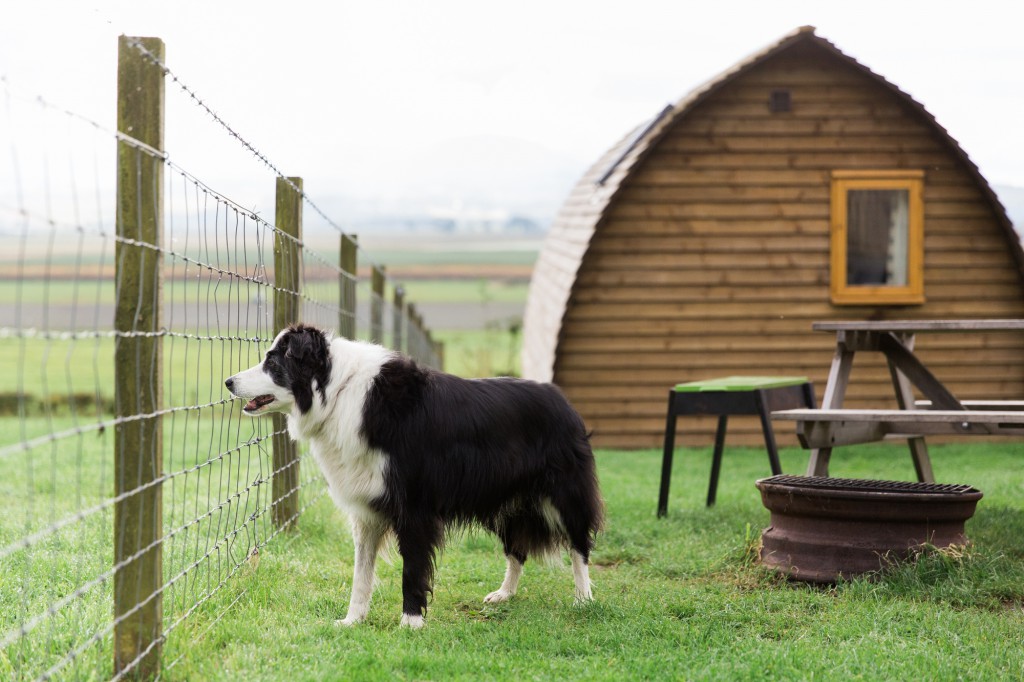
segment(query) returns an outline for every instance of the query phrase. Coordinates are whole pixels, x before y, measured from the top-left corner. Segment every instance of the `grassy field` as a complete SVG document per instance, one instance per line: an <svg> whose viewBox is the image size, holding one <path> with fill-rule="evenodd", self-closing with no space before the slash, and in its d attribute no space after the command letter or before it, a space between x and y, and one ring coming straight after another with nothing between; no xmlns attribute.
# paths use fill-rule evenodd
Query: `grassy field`
<svg viewBox="0 0 1024 682"><path fill-rule="evenodd" d="M433 277L429 278L418 278L400 282L406 291L406 300L417 304L437 302L474 304L486 301L519 302L525 303L528 285L525 280L492 279L485 277L469 277L453 278ZM0 283L0 302L14 302L17 296L26 306L53 305L68 305L75 301L82 305L92 306L97 301L113 304L115 300L115 288L112 280L56 280L48 282L41 280L28 280L19 287L13 282ZM176 281L165 283L165 296L170 300L193 300L196 296L197 284ZM336 293L333 283L330 283L331 295Z"/></svg>
<svg viewBox="0 0 1024 682"><path fill-rule="evenodd" d="M59 407L75 399L95 413L90 405L98 393L104 410L113 402L114 342L110 338L63 340L0 338L0 415L17 412L17 394L26 394L30 411L48 400ZM257 348L245 342L219 343L199 343L176 339L165 340L166 384L169 404L207 403L222 396L219 378L257 361ZM477 329L432 330L434 337L445 344L445 370L463 376L516 375L519 371L520 328L516 320L497 323L481 322ZM525 305L527 282L521 281L434 278L409 280L406 299L419 305L438 302L466 306L466 316L473 317L481 303L493 301ZM11 282L0 283L0 304L12 304L18 299L24 307L54 307L79 305L82 312L79 323L88 327L93 321L95 304L113 305L114 295L113 282L31 281L18 286ZM177 282L167 285L168 300L197 301L201 287ZM114 320L100 319L101 330ZM53 319L50 323L60 330L61 320ZM189 332L211 333L189 327Z"/></svg>
<svg viewBox="0 0 1024 682"><path fill-rule="evenodd" d="M608 529L600 537L593 559L596 602L582 607L573 606L568 566L528 564L519 596L507 604L485 607L481 598L499 583L504 566L498 543L488 536L472 534L454 540L443 554L425 631L400 630L400 562L382 565L369 622L350 630L332 624L344 615L351 579L351 543L344 523L326 499L304 515L298 533L267 548L257 572L235 581L222 599L239 599L233 610L209 630L209 617L201 611L169 645L169 659L179 656L167 679L355 679L378 680L411 679L1019 679L1024 673L1024 649L1020 646L1024 615L1024 473L1017 446L971 445L935 447L934 458L941 479L972 483L986 493L967 529L976 544L961 552L926 552L915 562L876 580L858 580L824 588L790 583L763 569L756 560L759 535L768 518L752 482L765 472L762 451L730 450L717 506L708 510L701 505L710 455L704 451L682 451L670 517L659 521L654 517L659 453L599 452L599 474L607 503ZM844 458L845 468L855 475L881 477L902 471L903 452L879 445ZM787 449L782 460L786 471L801 470L806 453Z"/></svg>
<svg viewBox="0 0 1024 682"><path fill-rule="evenodd" d="M670 517L655 519L660 452L598 452L598 467L609 519L592 558L596 602L580 607L572 604L572 576L565 561L551 565L528 564L517 598L503 605L485 606L481 598L500 583L505 564L497 540L478 532L454 537L442 555L425 631L399 630L401 561L379 564L379 583L368 622L355 629L338 628L351 587L352 547L346 523L325 496L312 503L295 531L278 535L250 561L246 549L271 534L259 490L270 464L266 446L245 446L255 427L229 406L216 405L197 413L175 414L165 424L165 471L176 474L165 488L165 530L177 533L166 549L165 580L186 573L165 595L165 680L261 680L750 679L1024 679L1024 462L1019 441L935 446L931 454L939 480L974 485L986 493L967 529L974 544L954 551L926 551L915 561L883 575L821 588L787 582L757 563L759 536L769 517L752 482L767 473L762 450L729 449L715 508L702 506L711 457L708 449L678 451ZM111 497L113 429L70 436L28 452L10 448L20 440L89 424L113 398L113 340L70 341L4 338L0 342L0 447L9 446L0 460L0 549ZM30 549L0 554L0 638L111 566L112 516L106 511L75 522ZM375 251L376 261L417 273L405 283L410 302L462 303L478 309L483 301L525 302L529 252L457 253L410 248ZM78 596L16 645L0 648L0 677L32 680L75 646L88 645L62 674L75 679L106 679L110 674L110 583L105 580ZM255 349L246 344L168 342L165 351L169 405L215 403L223 398L222 377L255 360ZM518 372L519 328L507 321L466 331L432 330L445 344L446 369L468 377ZM907 480L913 474L903 447L878 446L839 450L833 458L833 475ZM23 306L58 305L113 297L110 285L56 283L20 287ZM781 452L784 471L803 471L807 453L792 449ZM0 282L0 304L10 303L13 287ZM488 277L488 267L518 274ZM173 283L171 294L186 299L188 292Z"/></svg>
<svg viewBox="0 0 1024 682"><path fill-rule="evenodd" d="M654 513L660 452L597 452L608 523L592 556L595 602L573 606L571 573L564 560L551 565L528 563L518 596L504 605L484 605L481 598L499 584L505 564L497 540L477 531L455 536L441 556L426 629L416 632L399 629L401 558L379 563L379 582L368 621L355 629L338 628L333 622L344 616L352 577L352 545L344 519L325 496L311 505L295 531L279 535L260 551L259 562L243 562L216 592L235 550L216 552L166 595L166 628L202 599L198 609L174 628L165 646L165 680L601 679L1019 679L1024 673L1024 472L1018 444L970 444L933 447L933 458L939 480L969 483L986 493L967 529L974 545L951 552L927 551L914 562L881 576L821 587L788 582L758 565L758 538L769 517L752 482L767 473L763 452L756 449L729 449L716 507L702 506L711 454L705 449L679 451L669 518L657 520ZM24 611L39 613L57 596L104 570L110 563L109 516L103 515L39 548L17 566L5 561L0 576L0 631L7 631ZM109 584L104 582L41 627L23 649L0 650L0 676L17 679L33 677L109 621ZM3 470L5 507L22 510L30 500L38 517L62 516L78 502L89 504L111 472L101 470L109 434L65 455L78 462L58 481L39 475L27 500L24 467ZM903 447L875 446L843 450L835 456L844 476L905 478L909 467ZM216 502L205 494L225 473L211 473L166 492L170 528ZM191 564L195 543L208 548L231 527L227 518L215 518L168 545L166 579ZM109 673L109 634L65 670L82 679L104 679ZM0 521L0 538L9 540L24 528L24 516L6 514ZM804 451L785 449L781 458L785 471L800 471L807 460ZM179 430L172 440L205 440L217 431L208 424L191 437ZM261 538L269 532L262 517L253 526ZM176 466L185 454L171 454Z"/></svg>
<svg viewBox="0 0 1024 682"><path fill-rule="evenodd" d="M27 623L26 634L0 646L0 678L32 680L53 668L62 670L56 679L108 679L111 656L112 570L114 559L114 429L86 430L76 436L69 431L90 425L89 417L54 413L20 420L0 418L0 428L15 426L27 437L63 431L70 434L28 451L6 450L0 457L0 627L0 643ZM275 531L270 519L272 461L269 441L258 442L270 430L270 421L243 419L236 404L172 415L164 418L163 559L165 588L163 595L164 630L171 633L193 608L217 594L231 576L249 569L252 550L265 544ZM313 462L300 466L303 501L313 499L325 491ZM2 445L8 445L17 435L6 429Z"/></svg>

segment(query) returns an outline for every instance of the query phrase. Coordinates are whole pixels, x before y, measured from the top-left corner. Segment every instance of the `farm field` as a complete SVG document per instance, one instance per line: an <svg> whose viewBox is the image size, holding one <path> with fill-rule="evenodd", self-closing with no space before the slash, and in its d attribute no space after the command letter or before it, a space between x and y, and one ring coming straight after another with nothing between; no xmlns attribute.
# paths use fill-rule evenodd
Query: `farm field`
<svg viewBox="0 0 1024 682"><path fill-rule="evenodd" d="M599 451L598 467L609 520L593 554L594 604L573 606L571 574L565 562L528 563L518 596L509 603L485 607L481 598L498 584L505 566L498 542L483 532L456 535L443 551L425 631L399 630L401 561L379 563L379 583L368 622L356 629L339 629L351 587L352 547L346 524L324 493L312 461L303 465L303 504L310 504L295 530L279 534L248 559L248 551L274 534L264 513L270 447L257 442L269 427L240 416L237 403L224 401L223 376L259 360L259 345L245 341L207 343L170 337L165 344L167 406L206 405L165 417L165 532L174 534L166 549L165 578L180 577L166 594L164 680L299 679L895 679L1012 679L1024 676L1024 502L1024 464L1018 442L954 444L932 448L939 480L974 485L986 493L967 529L974 545L949 551L926 550L914 562L880 577L818 587L786 582L756 561L760 532L769 519L752 482L768 473L760 449L728 449L716 507L703 507L711 448L678 451L669 518L655 519L660 452ZM0 546L6 546L111 498L113 429L91 429L109 416L113 397L113 338L21 338L7 334L0 346L0 491L10 512L0 515ZM0 650L0 676L17 679L41 675L70 646L96 639L57 676L85 679L109 677L110 580L94 581L112 565L112 521L108 507L33 545L0 557L0 635L91 579L92 586L16 646ZM445 345L445 368L464 377L518 373L521 317L532 255L442 252L415 245L375 254L424 315L428 327ZM113 286L105 282L0 281L0 312L46 313L48 329L59 329L65 312L113 298ZM834 456L833 475L910 480L914 473L902 446L873 446L840 451ZM784 471L803 471L807 453L785 448L781 454ZM17 443L57 432L74 434L26 453ZM195 287L171 281L169 296L200 306Z"/></svg>
<svg viewBox="0 0 1024 682"><path fill-rule="evenodd" d="M371 240L365 256L386 265L390 279L405 288L405 301L414 304L435 337L445 342L452 352L446 353L446 371L469 376L518 373L518 333L527 294L529 275L540 243L527 239L497 242L481 238L451 242L443 248L424 236L411 240L392 237ZM113 322L115 291L112 279L73 278L74 267L52 266L49 280L42 276L43 269L21 281L0 278L0 328L64 330L79 329L109 329ZM164 322L172 329L198 333L226 333L237 327L268 326L270 319L248 288L199 273L189 282L170 277L165 283L165 298L169 303ZM82 384L67 372L85 371L81 361L87 358L93 375L105 379L112 371L112 353L100 342L92 340L62 347L59 342L26 344L28 357L11 350L16 339L0 339L0 364L11 369L15 363L25 367L28 394L37 392L31 385L45 377L47 386L61 385L53 376L77 386ZM311 295L329 299L337 294L332 282L311 281ZM369 288L360 286L357 296L362 308L357 317L365 323ZM406 250L395 250L392 243L406 241ZM112 383L103 380L99 386L112 391ZM0 385L0 395L13 389ZM390 302L393 293L389 290L384 297ZM48 362L37 362L44 353ZM325 252L327 244L315 244Z"/></svg>

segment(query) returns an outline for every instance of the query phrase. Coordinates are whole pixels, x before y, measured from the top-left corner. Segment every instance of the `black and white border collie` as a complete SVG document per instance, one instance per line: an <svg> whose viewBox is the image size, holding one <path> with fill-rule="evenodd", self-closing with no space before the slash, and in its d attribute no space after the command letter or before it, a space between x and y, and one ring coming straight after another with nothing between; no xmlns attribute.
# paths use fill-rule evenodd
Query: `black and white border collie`
<svg viewBox="0 0 1024 682"><path fill-rule="evenodd" d="M333 499L350 516L355 546L352 593L347 616L338 624L351 625L366 619L375 578L375 560L388 534L394 534L403 564L403 625L421 628L432 587L436 551L442 546L446 529L477 523L498 535L503 544L508 566L501 586L483 599L488 603L503 602L515 594L526 557L550 554L564 547L570 551L577 602L592 599L587 563L604 514L592 452L583 421L556 386L509 378L467 380L421 367L406 356L377 345L335 338L316 328L300 325L281 331L259 365L226 379L228 391L248 401L242 411L253 416L275 412L286 413L290 437L306 441L325 476Z"/></svg>

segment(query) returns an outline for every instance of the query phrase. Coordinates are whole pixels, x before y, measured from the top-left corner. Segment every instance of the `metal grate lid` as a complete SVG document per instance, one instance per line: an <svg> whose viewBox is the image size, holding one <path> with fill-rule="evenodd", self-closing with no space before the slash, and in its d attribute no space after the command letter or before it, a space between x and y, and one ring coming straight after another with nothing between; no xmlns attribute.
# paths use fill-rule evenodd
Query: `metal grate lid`
<svg viewBox="0 0 1024 682"><path fill-rule="evenodd" d="M769 484L788 485L796 487L837 490L853 490L871 492L917 493L967 494L981 492L971 486L960 484L950 484L838 478L826 477L814 477L790 475L777 475L762 480L757 483Z"/></svg>

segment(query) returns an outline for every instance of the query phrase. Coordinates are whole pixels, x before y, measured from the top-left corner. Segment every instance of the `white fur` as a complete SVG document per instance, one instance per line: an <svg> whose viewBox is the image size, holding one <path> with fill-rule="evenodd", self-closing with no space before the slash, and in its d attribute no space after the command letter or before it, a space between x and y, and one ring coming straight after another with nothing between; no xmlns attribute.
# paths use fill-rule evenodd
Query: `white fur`
<svg viewBox="0 0 1024 682"><path fill-rule="evenodd" d="M575 587L575 601L578 605L592 600L592 586L589 576L588 564L581 554L575 550L570 550Z"/></svg>
<svg viewBox="0 0 1024 682"><path fill-rule="evenodd" d="M366 524L359 518L353 517L352 521L355 550L355 558L353 566L353 583L348 612L345 619L336 622L340 625L350 626L363 621L368 614L371 597L375 581L375 563L386 533L386 527L381 524Z"/></svg>
<svg viewBox="0 0 1024 682"><path fill-rule="evenodd" d="M350 517L355 548L352 591L347 616L335 624L349 626L363 621L368 613L375 580L375 564L388 532L388 523L369 504L385 494L386 454L370 447L361 434L364 401L384 363L393 357L393 352L380 346L338 338L329 340L331 375L322 400L315 384L312 406L305 414L299 410L290 391L273 383L261 364L231 377L231 392L248 401L258 396L272 395L273 403L245 413L254 416L277 411L287 414L288 431L292 439L308 441L310 450L325 476L332 499ZM484 598L487 603L501 603L515 596L524 565L509 555L503 583ZM574 549L571 553L576 603L592 600L587 562ZM540 510L549 526L564 535L566 524L550 500L545 500ZM417 630L426 623L421 615L402 614L401 626Z"/></svg>
<svg viewBox="0 0 1024 682"><path fill-rule="evenodd" d="M523 570L523 564L519 562L516 558L508 555L505 577L499 589L488 594L484 599L484 603L498 603L506 601L516 594L519 580Z"/></svg>
<svg viewBox="0 0 1024 682"><path fill-rule="evenodd" d="M290 391L273 383L261 364L233 376L232 392L245 400L261 395L274 395L275 402L257 411L246 413L252 415L286 411L289 434L294 439L308 441L310 450L325 476L330 494L336 505L351 517L355 549L352 591L348 614L338 624L351 625L363 620L367 615L375 578L375 562L386 534L387 523L369 506L370 502L384 494L386 458L383 453L369 447L360 434L364 399L381 367L392 355L391 351L376 345L336 338L330 341L331 375L323 401L315 389L312 408L305 415L296 409Z"/></svg>
<svg viewBox="0 0 1024 682"><path fill-rule="evenodd" d="M400 625L403 627L408 627L411 629L419 629L425 626L425 621L422 615L403 614Z"/></svg>
<svg viewBox="0 0 1024 682"><path fill-rule="evenodd" d="M247 411L248 416L255 416L273 412L289 412L294 402L292 394L287 388L279 386L273 382L268 374L263 371L263 362L230 378L233 383L230 390L234 395L247 401L262 395L274 395L275 401L254 411ZM280 332L271 345L272 349L285 332Z"/></svg>
<svg viewBox="0 0 1024 682"><path fill-rule="evenodd" d="M375 579L375 563L387 532L387 523L368 504L383 494L385 487L384 475L387 460L384 454L369 447L360 434L364 399L381 367L391 356L390 351L375 345L334 338L330 343L332 366L324 402L315 391L312 408L305 415L294 409L288 415L288 428L292 439L309 441L310 450L327 480L329 491L336 505L350 516L355 547L353 570L353 583L348 612L341 624L352 625L364 620L368 612Z"/></svg>

